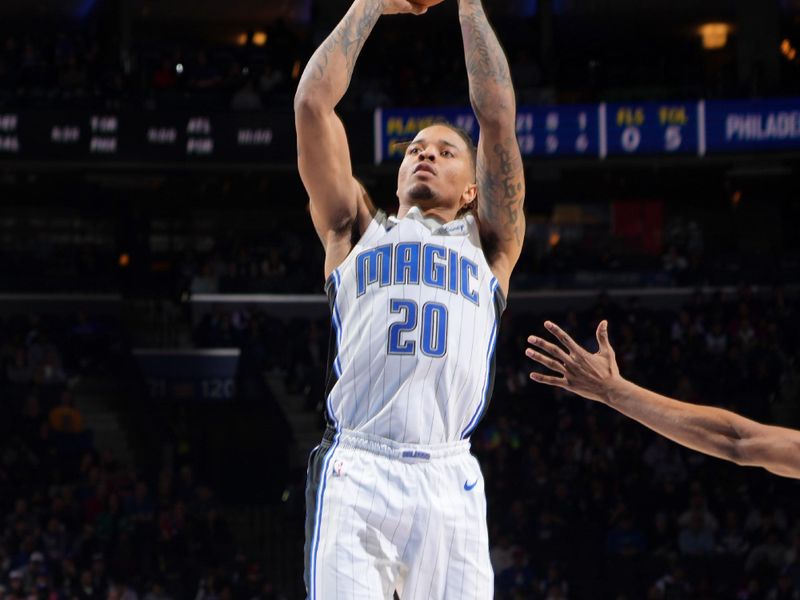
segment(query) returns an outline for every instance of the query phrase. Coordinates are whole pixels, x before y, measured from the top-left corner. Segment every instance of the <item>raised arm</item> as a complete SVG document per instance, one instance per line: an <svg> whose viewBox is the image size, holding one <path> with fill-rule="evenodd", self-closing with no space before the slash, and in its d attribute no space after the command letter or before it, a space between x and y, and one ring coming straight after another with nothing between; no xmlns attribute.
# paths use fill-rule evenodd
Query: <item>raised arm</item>
<svg viewBox="0 0 800 600"><path fill-rule="evenodd" d="M481 234L487 245L490 263L503 291L507 293L510 275L520 255L525 232L525 219L523 209L525 191L523 166L516 135L516 102L507 59L487 18L480 0L459 0L459 12L469 83L470 100L480 126L477 163L478 207L478 218Z"/></svg>
<svg viewBox="0 0 800 600"><path fill-rule="evenodd" d="M358 56L381 14L411 13L420 14L426 11L404 0L355 0L346 14L327 38L311 57L301 77L294 100L299 172L310 199L312 220L326 250L326 275L348 254L351 233L356 220L367 218L363 189L353 176L348 144L344 126L334 110L348 89Z"/></svg>
<svg viewBox="0 0 800 600"><path fill-rule="evenodd" d="M781 476L800 478L800 431L761 424L726 410L683 402L663 396L629 382L620 376L613 349L608 339L607 322L603 321L598 325L597 335L600 351L591 355L555 324L548 322L544 325L561 343L563 347L534 336L528 338L529 343L541 350L527 349L525 355L562 376L554 376L531 372L530 377L537 382L563 388L586 398L604 403L662 435L689 448L744 466L759 466Z"/></svg>

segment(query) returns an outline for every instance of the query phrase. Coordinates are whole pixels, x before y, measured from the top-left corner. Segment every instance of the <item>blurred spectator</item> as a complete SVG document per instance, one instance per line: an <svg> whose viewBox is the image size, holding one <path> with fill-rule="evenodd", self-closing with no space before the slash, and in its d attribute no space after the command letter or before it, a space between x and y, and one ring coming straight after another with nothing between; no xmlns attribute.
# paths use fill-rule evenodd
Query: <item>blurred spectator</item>
<svg viewBox="0 0 800 600"><path fill-rule="evenodd" d="M148 593L144 595L143 600L172 600L171 596L166 593L164 588L160 582L156 581L152 583L152 584Z"/></svg>
<svg viewBox="0 0 800 600"><path fill-rule="evenodd" d="M60 404L51 410L48 418L51 429L59 433L78 434L84 432L83 417L81 413L74 404L73 398L69 392L65 391L62 395Z"/></svg>
<svg viewBox="0 0 800 600"><path fill-rule="evenodd" d="M248 78L243 85L233 96L231 103L231 109L237 111L250 111L259 110L263 107L261 99L255 88L253 80Z"/></svg>
<svg viewBox="0 0 800 600"><path fill-rule="evenodd" d="M685 556L690 557L703 557L711 555L715 547L713 530L705 520L702 512L695 509L690 512L688 520L683 526L679 535L678 545L681 553Z"/></svg>
<svg viewBox="0 0 800 600"><path fill-rule="evenodd" d="M195 62L190 69L189 84L190 88L197 90L210 90L219 87L223 81L219 70L216 66L209 62L207 54L203 51L199 51L196 56Z"/></svg>
<svg viewBox="0 0 800 600"><path fill-rule="evenodd" d="M153 88L158 91L171 90L177 86L178 81L175 69L175 67L168 58L164 58L161 63L158 69L153 72L152 81Z"/></svg>
<svg viewBox="0 0 800 600"><path fill-rule="evenodd" d="M534 573L528 564L528 558L525 552L522 548L517 547L512 552L512 564L497 575L497 589L502 598L528 597L533 594L533 590L535 583Z"/></svg>

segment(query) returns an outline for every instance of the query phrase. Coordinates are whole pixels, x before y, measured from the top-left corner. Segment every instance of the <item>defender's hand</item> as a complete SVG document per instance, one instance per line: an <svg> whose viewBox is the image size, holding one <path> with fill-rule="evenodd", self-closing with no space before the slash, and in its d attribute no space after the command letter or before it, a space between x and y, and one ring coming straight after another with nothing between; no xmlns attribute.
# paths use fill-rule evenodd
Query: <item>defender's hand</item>
<svg viewBox="0 0 800 600"><path fill-rule="evenodd" d="M383 13L384 15L399 14L408 14L421 15L427 12L427 7L421 6L417 4L413 3L408 0L385 0L385 4Z"/></svg>
<svg viewBox="0 0 800 600"><path fill-rule="evenodd" d="M547 354L528 347L526 354L530 359L563 376L560 377L531 372L530 378L540 383L563 388L586 398L606 403L610 389L620 380L619 370L615 357L615 353L609 342L606 321L602 321L598 326L596 334L599 346L599 352L591 354L578 345L572 338L555 324L548 321L545 326L561 343L566 351L560 346L534 336L528 338L529 343Z"/></svg>

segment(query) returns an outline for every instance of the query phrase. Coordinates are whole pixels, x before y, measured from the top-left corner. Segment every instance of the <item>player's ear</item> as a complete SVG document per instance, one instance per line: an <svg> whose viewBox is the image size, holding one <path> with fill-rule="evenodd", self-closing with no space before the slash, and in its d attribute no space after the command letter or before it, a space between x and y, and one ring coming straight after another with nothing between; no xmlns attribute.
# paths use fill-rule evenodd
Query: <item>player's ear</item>
<svg viewBox="0 0 800 600"><path fill-rule="evenodd" d="M467 205L475 201L477 197L477 184L471 183L466 186L462 195L462 206Z"/></svg>

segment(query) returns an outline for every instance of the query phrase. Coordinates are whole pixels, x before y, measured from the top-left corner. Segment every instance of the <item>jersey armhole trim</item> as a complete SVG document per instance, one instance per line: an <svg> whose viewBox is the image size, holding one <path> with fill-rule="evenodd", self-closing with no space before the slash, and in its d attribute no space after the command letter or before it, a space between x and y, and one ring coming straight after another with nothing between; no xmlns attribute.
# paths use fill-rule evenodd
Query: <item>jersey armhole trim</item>
<svg viewBox="0 0 800 600"><path fill-rule="evenodd" d="M387 221L387 216L385 212L381 210L378 210L369 225L359 239L353 243L352 247L347 255L335 269L331 273L325 281L324 286L324 290L327 295L330 286L334 284L333 280L337 271L341 271L346 264L351 258L360 243L371 234L375 226L383 226L384 228Z"/></svg>

